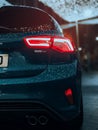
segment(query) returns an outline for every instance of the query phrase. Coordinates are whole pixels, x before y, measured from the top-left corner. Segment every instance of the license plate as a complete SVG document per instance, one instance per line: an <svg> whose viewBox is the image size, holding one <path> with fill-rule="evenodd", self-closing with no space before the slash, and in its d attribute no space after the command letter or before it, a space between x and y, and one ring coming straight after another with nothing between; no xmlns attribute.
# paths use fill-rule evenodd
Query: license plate
<svg viewBox="0 0 98 130"><path fill-rule="evenodd" d="M8 65L8 54L0 54L0 67L7 67Z"/></svg>

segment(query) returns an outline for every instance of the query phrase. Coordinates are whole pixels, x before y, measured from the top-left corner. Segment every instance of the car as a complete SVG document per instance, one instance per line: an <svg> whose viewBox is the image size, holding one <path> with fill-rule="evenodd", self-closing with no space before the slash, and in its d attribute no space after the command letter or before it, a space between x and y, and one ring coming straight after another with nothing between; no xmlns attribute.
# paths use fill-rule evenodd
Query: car
<svg viewBox="0 0 98 130"><path fill-rule="evenodd" d="M4 127L7 126L14 127L15 125L22 128L22 127L30 129L35 128L48 128L51 126L57 127L64 128L72 126L81 126L83 121L83 102L82 98L81 75L81 66L79 58L79 55L76 43L73 42L72 38L65 37L61 28L58 22L48 13L41 9L34 7L18 5L12 6L2 6L0 9L0 126Z"/></svg>

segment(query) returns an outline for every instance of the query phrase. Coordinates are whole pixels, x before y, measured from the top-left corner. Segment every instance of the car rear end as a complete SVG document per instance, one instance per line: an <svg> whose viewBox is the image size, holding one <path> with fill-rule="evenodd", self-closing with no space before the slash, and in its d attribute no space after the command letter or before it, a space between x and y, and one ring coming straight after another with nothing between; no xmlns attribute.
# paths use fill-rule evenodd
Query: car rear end
<svg viewBox="0 0 98 130"><path fill-rule="evenodd" d="M55 19L45 12L37 8L30 7L14 6L6 6L1 8L0 9L0 69L0 123L3 124L7 123L8 125L13 126L13 122L14 123L19 126L23 126L28 128L37 127L41 127L43 128L47 126L60 124L66 126L67 126L67 123L80 116L81 108L82 95L81 88L81 69L80 64L78 58L77 51L75 43L69 39L64 37L59 25L55 20Z"/></svg>

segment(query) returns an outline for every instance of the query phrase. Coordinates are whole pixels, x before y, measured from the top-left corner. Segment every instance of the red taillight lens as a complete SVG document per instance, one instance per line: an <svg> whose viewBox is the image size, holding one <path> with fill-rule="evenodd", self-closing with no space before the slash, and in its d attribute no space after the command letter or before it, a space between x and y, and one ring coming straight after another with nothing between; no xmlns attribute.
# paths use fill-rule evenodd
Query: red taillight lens
<svg viewBox="0 0 98 130"><path fill-rule="evenodd" d="M56 50L60 52L74 52L74 47L70 40L71 39L69 39L62 37L54 37L53 42L53 44L52 49Z"/></svg>
<svg viewBox="0 0 98 130"><path fill-rule="evenodd" d="M49 48L51 43L51 37L46 36L48 37L44 36L34 36L30 37L24 38L25 43L30 47L33 48L39 48L37 49L45 48Z"/></svg>
<svg viewBox="0 0 98 130"><path fill-rule="evenodd" d="M70 39L64 37L58 36L31 36L33 37L28 37L24 38L24 41L29 47L34 48L40 49L44 48L42 49L47 48L51 48L56 51L58 51L62 53L67 52L74 52L75 51L75 47L73 43L72 43Z"/></svg>

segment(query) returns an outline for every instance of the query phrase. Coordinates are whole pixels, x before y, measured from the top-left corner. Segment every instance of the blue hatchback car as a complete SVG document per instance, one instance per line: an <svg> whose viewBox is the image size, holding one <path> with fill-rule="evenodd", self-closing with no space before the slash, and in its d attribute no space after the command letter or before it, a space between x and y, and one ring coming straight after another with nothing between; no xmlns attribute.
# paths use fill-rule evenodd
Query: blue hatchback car
<svg viewBox="0 0 98 130"><path fill-rule="evenodd" d="M29 129L36 128L48 128L51 126L57 127L64 128L72 126L81 126L83 119L83 105L82 101L81 78L81 67L79 59L78 50L75 43L70 39L64 36L60 27L60 26L54 18L44 11L40 9L34 7L24 6L4 6L0 8L0 126L5 127L5 124L11 127L17 126L21 128L22 127Z"/></svg>

